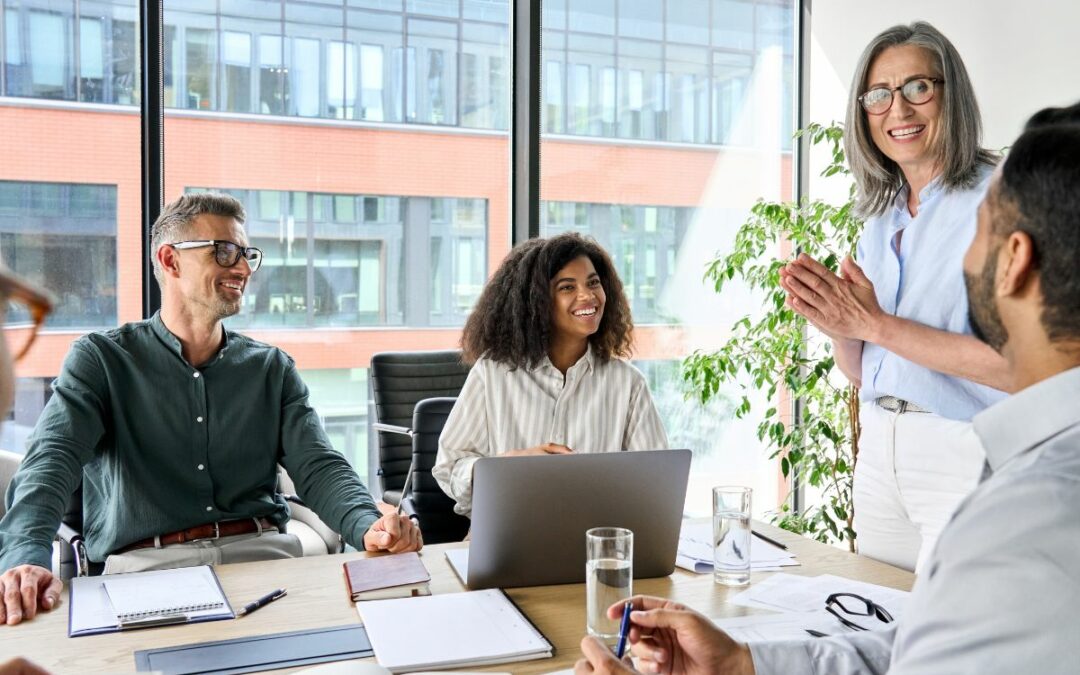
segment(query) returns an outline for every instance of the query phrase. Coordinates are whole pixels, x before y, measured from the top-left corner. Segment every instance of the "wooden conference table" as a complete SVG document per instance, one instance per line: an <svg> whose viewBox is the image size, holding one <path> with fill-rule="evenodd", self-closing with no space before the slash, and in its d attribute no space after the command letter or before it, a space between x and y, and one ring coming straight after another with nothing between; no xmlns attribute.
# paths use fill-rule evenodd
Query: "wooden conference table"
<svg viewBox="0 0 1080 675"><path fill-rule="evenodd" d="M20 654L55 673L130 672L135 670L133 653L137 650L356 623L359 619L345 589L342 562L367 554L345 554L218 566L216 571L234 609L276 588L286 587L289 595L241 619L72 638L67 637L68 608L67 587L59 608L14 627L0 626L0 661ZM571 667L580 656L579 643L585 632L585 586L579 584L507 590L510 595L557 648L554 658L508 664L481 669L519 673L543 673ZM910 591L915 576L906 571L848 553L757 522L754 528L787 545L802 564L784 571L805 576L829 573ZM678 568L670 577L634 581L634 592L668 597L689 605L711 617L736 616L757 612L725 603L728 596L740 592L714 584L711 574L696 575ZM464 544L426 546L420 554L432 577L432 593L445 593L465 590L445 558L444 551ZM754 573L751 583L772 573Z"/></svg>

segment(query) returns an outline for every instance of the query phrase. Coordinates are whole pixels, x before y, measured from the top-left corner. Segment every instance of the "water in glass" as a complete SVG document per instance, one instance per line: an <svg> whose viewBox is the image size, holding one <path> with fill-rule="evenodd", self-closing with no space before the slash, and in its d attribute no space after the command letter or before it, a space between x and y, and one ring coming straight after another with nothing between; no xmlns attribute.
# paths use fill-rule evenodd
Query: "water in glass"
<svg viewBox="0 0 1080 675"><path fill-rule="evenodd" d="M738 511L721 511L714 514L713 524L714 548L714 577L716 582L724 585L739 586L749 583L750 575L750 562L751 528L749 514Z"/></svg>
<svg viewBox="0 0 1080 675"><path fill-rule="evenodd" d="M632 584L631 561L605 558L588 561L586 567L587 625L589 634L606 639L617 639L620 619L608 619L607 610L611 605L632 595Z"/></svg>

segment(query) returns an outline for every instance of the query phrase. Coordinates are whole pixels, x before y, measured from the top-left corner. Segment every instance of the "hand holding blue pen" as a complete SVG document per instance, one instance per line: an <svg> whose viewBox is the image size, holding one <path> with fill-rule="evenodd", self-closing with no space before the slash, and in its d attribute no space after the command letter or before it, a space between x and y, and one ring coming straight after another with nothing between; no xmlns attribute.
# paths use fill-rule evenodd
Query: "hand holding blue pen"
<svg viewBox="0 0 1080 675"><path fill-rule="evenodd" d="M633 609L633 604L631 600L627 600L624 605L624 608L620 625L618 640L615 653L617 658L621 660L623 657L629 632L630 624L630 616Z"/></svg>

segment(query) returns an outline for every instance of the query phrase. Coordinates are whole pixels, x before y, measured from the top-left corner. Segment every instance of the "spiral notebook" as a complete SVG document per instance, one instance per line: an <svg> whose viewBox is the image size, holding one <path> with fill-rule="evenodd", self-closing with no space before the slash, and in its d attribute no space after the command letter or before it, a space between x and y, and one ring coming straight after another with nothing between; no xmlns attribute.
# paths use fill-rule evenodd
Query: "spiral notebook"
<svg viewBox="0 0 1080 675"><path fill-rule="evenodd" d="M235 618L234 613L211 566L199 566L158 571L76 578L72 580L69 622L69 636L77 636L180 623L188 623Z"/></svg>
<svg viewBox="0 0 1080 675"><path fill-rule="evenodd" d="M554 647L503 591L496 589L479 591L361 602L356 605L379 664L393 673L488 665L552 657Z"/></svg>

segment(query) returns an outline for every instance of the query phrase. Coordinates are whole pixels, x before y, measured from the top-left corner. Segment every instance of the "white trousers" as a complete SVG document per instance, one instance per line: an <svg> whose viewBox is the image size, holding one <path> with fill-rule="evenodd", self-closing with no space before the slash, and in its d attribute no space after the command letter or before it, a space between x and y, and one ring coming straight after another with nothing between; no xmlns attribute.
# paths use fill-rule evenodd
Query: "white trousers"
<svg viewBox="0 0 1080 675"><path fill-rule="evenodd" d="M268 530L260 533L251 533L225 537L215 540L202 540L153 548L138 549L123 553L110 555L106 558L103 574L111 574L207 565L217 565L273 559L303 557L302 544L296 535L280 533L276 530Z"/></svg>
<svg viewBox="0 0 1080 675"><path fill-rule="evenodd" d="M981 444L970 423L951 420L930 413L890 412L873 403L863 403L860 415L862 431L854 478L854 525L859 553L916 572L931 553L939 535L961 500L976 486L981 475L985 457Z"/></svg>

